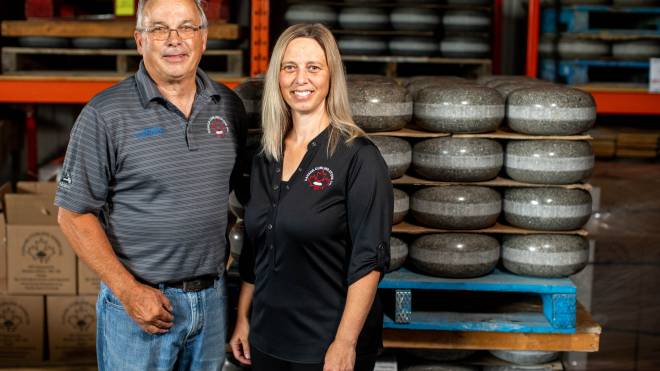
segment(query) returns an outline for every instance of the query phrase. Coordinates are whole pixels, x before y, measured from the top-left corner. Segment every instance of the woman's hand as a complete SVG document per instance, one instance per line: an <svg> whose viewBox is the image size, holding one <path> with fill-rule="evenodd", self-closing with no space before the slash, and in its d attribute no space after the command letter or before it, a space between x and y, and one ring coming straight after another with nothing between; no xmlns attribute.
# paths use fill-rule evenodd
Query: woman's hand
<svg viewBox="0 0 660 371"><path fill-rule="evenodd" d="M232 349L235 358L242 363L247 364L251 364L250 355L250 347L248 341L249 328L250 326L248 321L238 319L236 325L234 332L229 343Z"/></svg>
<svg viewBox="0 0 660 371"><path fill-rule="evenodd" d="M323 371L353 371L356 358L355 346L348 343L337 340L335 340L331 345L326 353Z"/></svg>

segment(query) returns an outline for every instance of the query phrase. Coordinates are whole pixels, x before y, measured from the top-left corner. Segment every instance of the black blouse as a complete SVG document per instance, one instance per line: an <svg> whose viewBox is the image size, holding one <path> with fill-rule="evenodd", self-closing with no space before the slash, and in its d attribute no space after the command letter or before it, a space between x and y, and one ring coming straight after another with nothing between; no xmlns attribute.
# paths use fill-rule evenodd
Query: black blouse
<svg viewBox="0 0 660 371"><path fill-rule="evenodd" d="M282 163L270 161L263 155L255 156L251 172L250 199L245 206L245 226L246 234L239 262L239 268L242 279L255 285L249 338L250 344L268 355L291 362L304 363L323 363L328 348L333 342L343 314L349 286L374 269L379 269L382 277L389 267L390 255L389 245L393 210L393 190L387 167L377 147L366 138L357 138L349 146L341 140L334 154L328 158L327 148L330 126L310 143L307 151L298 168L287 183L281 183ZM357 355L367 355L382 347L382 330L383 314L380 301L377 296L359 338L356 350Z"/></svg>

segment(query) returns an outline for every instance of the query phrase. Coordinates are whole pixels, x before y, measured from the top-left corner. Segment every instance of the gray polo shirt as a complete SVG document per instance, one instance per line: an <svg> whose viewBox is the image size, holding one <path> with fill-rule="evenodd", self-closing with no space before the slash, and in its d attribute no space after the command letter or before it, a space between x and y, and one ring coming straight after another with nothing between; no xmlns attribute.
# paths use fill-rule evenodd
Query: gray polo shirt
<svg viewBox="0 0 660 371"><path fill-rule="evenodd" d="M139 72L96 95L84 108L73 127L56 198L55 205L80 214L93 213L97 216L119 260L138 279L151 283L176 282L207 274L222 275L227 257L228 243L226 235L228 194L242 175L241 161L247 130L246 116L242 100L227 87L210 79L200 68L196 72L197 93L190 120L161 94L141 62Z"/></svg>

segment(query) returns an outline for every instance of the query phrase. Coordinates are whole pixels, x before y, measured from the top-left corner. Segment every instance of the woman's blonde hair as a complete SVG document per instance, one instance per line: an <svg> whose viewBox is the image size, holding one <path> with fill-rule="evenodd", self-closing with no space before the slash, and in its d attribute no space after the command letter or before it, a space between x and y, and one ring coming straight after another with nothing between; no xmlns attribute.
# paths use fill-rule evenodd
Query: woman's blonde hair
<svg viewBox="0 0 660 371"><path fill-rule="evenodd" d="M283 156L283 139L292 126L291 110L282 96L279 83L279 76L285 51L291 41L298 38L308 38L317 41L325 53L327 63L330 73L330 86L326 101L326 109L331 121L331 129L327 149L329 157L333 154L339 142L343 138L348 145L357 137L367 135L354 122L352 118L348 98L344 69L336 42L331 32L324 25L317 23L304 23L291 26L285 30L279 38L273 50L266 75L263 95L261 116L262 120L263 135L262 139L263 153L271 160L280 161Z"/></svg>

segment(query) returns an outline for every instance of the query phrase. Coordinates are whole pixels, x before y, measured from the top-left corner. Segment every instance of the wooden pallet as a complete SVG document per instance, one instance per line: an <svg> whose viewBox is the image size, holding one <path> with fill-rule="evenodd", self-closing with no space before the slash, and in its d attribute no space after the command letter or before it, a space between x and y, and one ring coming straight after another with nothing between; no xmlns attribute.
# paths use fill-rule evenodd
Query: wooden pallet
<svg viewBox="0 0 660 371"><path fill-rule="evenodd" d="M116 70L111 72L118 74L125 74L129 72L129 57L141 57L137 50L129 49L75 49L53 48L4 47L1 52L2 56L2 74L23 74L40 75L46 73L42 70L36 71L29 71L22 69L22 58L31 55L54 55L77 56L98 56L115 57L116 61ZM218 77L236 78L242 76L243 58L243 51L239 50L207 50L203 55L208 57L213 56L225 56L227 59L227 71L223 73ZM93 75L98 75L99 71L87 73Z"/></svg>
<svg viewBox="0 0 660 371"><path fill-rule="evenodd" d="M569 278L540 278L517 275L506 271L497 270L486 276L466 279L433 277L413 272L401 267L399 270L387 274L379 285L379 289L394 289L396 293L396 314L394 319L385 314L384 328L393 328L419 330L510 332L539 333L557 333L570 334L575 333L576 317L576 286ZM543 302L543 313L518 312L498 313L488 313L417 311L411 311L412 289L452 291L463 290L485 292L509 292L541 295Z"/></svg>
<svg viewBox="0 0 660 371"><path fill-rule="evenodd" d="M115 21L3 21L1 25L1 32L3 37L45 36L54 37L65 37L69 38L84 37L125 38L133 38L136 26L135 22ZM240 38L239 26L236 24L220 24L210 23L208 29L208 38L213 39L225 39L234 40Z"/></svg>
<svg viewBox="0 0 660 371"><path fill-rule="evenodd" d="M431 64L445 64L458 65L462 66L466 65L474 67L476 76L488 75L492 74L492 59L462 58L451 58L431 57L421 56L417 57L409 56L374 56L352 55L342 55L342 60L346 62L375 62L386 63L385 70L385 75L389 77L396 77L397 65L401 63L411 63L416 64L420 63Z"/></svg>
<svg viewBox="0 0 660 371"><path fill-rule="evenodd" d="M403 128L398 130L382 132L377 132L369 133L370 136L390 136L416 138L433 138L449 136L457 137L470 138L508 139L523 140L586 140L593 139L587 134L574 135L566 136L540 135L531 135L514 132L506 126L501 126L495 131L484 133L468 133L464 134L460 133L451 134L451 133L432 132L424 129L411 122Z"/></svg>

